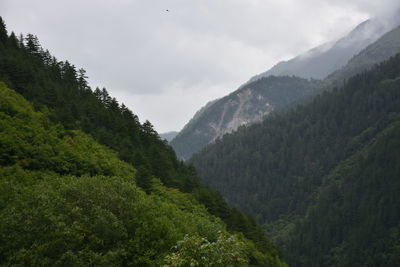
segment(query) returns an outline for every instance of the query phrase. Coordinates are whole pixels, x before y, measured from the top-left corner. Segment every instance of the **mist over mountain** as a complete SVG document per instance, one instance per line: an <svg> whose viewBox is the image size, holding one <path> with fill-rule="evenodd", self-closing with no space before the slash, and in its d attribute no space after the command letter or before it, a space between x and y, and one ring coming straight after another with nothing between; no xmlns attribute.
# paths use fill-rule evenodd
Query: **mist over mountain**
<svg viewBox="0 0 400 267"><path fill-rule="evenodd" d="M396 27L396 28L390 31L385 34L375 42L371 44L359 53L352 57L346 65L329 75L324 81L326 85L332 86L339 85L345 80L356 74L369 69L375 64L384 61L400 52L400 27Z"/></svg>
<svg viewBox="0 0 400 267"><path fill-rule="evenodd" d="M327 43L312 49L303 54L296 57L288 61L280 62L269 70L265 72L255 76L249 80L252 81L271 75L283 76L284 75L293 75L305 78L324 79L334 71L340 68L346 64L350 58L381 37L382 35L400 24L400 19L397 13L396 16L385 18L378 17L365 21L359 25L346 36L338 40Z"/></svg>

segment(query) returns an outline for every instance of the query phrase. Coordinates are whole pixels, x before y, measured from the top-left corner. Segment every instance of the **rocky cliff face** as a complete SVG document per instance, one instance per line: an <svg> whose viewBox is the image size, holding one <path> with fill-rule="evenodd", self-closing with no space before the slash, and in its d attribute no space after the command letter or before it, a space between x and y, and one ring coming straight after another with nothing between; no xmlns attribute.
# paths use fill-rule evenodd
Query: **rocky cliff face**
<svg viewBox="0 0 400 267"><path fill-rule="evenodd" d="M225 134L230 133L238 128L261 120L266 115L273 111L273 107L264 96L264 95L258 92L254 92L249 88L246 87L230 98L223 104L221 114L217 121L210 121L209 126L214 130L215 134L212 141Z"/></svg>
<svg viewBox="0 0 400 267"><path fill-rule="evenodd" d="M191 121L170 143L177 153L180 158L187 159L194 153L223 135L231 133L241 126L246 126L259 121L276 109L289 104L310 93L317 88L318 81L311 81L294 77L277 77L271 76L246 85L231 94L208 105L208 108L203 108L201 113L196 115Z"/></svg>

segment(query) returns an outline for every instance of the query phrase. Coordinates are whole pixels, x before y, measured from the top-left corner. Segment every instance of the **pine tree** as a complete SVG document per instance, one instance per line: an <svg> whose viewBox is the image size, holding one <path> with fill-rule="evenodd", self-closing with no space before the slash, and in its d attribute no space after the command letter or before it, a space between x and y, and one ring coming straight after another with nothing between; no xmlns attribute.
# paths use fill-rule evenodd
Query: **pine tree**
<svg viewBox="0 0 400 267"><path fill-rule="evenodd" d="M39 54L40 52L41 47L38 40L37 36L31 35L33 34L28 34L26 38L25 39L26 43L26 47L29 53L30 52L32 54Z"/></svg>
<svg viewBox="0 0 400 267"><path fill-rule="evenodd" d="M89 78L86 76L86 72L83 68L79 68L81 69L78 69L78 85L80 90L83 91L87 89L88 89L88 84L86 79Z"/></svg>

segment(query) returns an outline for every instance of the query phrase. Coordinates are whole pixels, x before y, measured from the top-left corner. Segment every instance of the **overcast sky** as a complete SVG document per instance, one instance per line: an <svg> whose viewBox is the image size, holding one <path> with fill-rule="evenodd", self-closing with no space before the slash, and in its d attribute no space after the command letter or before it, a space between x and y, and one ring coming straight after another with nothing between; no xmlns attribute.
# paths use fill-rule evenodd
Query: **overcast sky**
<svg viewBox="0 0 400 267"><path fill-rule="evenodd" d="M322 43L339 38L365 19L392 10L399 5L398 0L213 0L7 0L0 0L0 14L6 22L8 30L17 33L32 33L38 36L41 44L60 60L68 60L77 67L86 69L92 87L106 87L110 94L128 106L143 121L147 119L153 123L158 132L180 130L197 111L209 101L232 92L254 75L265 71L281 60L288 59Z"/></svg>

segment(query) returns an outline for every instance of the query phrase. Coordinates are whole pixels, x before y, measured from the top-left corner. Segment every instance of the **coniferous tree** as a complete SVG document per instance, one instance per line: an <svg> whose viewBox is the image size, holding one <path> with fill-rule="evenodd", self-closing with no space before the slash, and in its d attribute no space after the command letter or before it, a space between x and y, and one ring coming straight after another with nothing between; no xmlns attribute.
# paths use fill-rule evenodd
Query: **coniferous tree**
<svg viewBox="0 0 400 267"><path fill-rule="evenodd" d="M41 47L38 39L37 36L36 36L32 34L28 34L25 38L26 42L26 47L28 52L32 54L39 54Z"/></svg>

